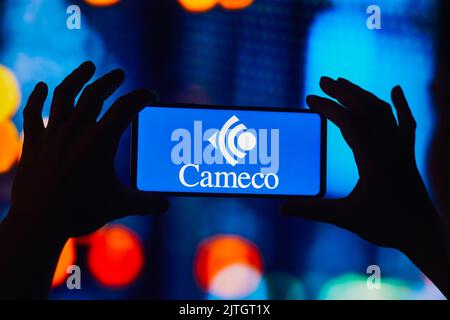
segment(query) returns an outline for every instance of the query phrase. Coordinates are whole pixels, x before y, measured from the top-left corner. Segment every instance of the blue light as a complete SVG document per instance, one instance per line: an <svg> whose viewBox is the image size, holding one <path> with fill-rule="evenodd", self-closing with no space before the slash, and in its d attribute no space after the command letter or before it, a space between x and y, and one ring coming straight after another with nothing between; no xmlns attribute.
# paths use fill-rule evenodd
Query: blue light
<svg viewBox="0 0 450 320"><path fill-rule="evenodd" d="M416 14L426 14L433 8L435 4L435 0L394 0L396 1L388 0L379 0L375 1L371 0L332 0L331 2L336 6L347 7L351 7L358 10L366 8L371 5L376 5L380 7L382 14L386 14L404 15L408 11L412 11Z"/></svg>
<svg viewBox="0 0 450 320"><path fill-rule="evenodd" d="M320 77L324 75L336 78L344 77L373 92L390 103L390 89L397 84L402 84L418 125L416 143L416 154L419 170L425 176L426 160L426 149L432 133L433 123L433 117L428 86L433 76L433 51L432 42L429 37L415 27L413 23L409 24L407 28L399 28L391 27L386 30L370 30L366 28L366 16L365 11L358 10L344 5L343 8L337 8L320 15L313 24L311 29L307 51L307 58L305 88L305 93L323 95L318 85ZM328 186L327 195L332 197L339 196L344 196L352 190L358 178L357 170L353 155L350 149L346 144L339 131L334 125L330 125L328 135L328 171L327 182ZM384 21L390 19L386 17Z"/></svg>
<svg viewBox="0 0 450 320"><path fill-rule="evenodd" d="M61 80L83 61L88 60L95 61L100 72L111 66L115 59L105 52L103 41L97 33L92 31L87 21L82 14L82 24L80 30L69 30L66 26L66 20L69 16L66 11L68 5L67 1L43 0L7 0L3 7L4 9L1 26L3 38L8 40L4 43L0 57L2 64L6 65L15 73L21 86L22 97L27 97L37 82L43 79L52 90ZM20 131L22 127L22 114L19 110L13 119ZM49 115L49 98L43 111L45 117ZM22 101L22 108L26 102Z"/></svg>

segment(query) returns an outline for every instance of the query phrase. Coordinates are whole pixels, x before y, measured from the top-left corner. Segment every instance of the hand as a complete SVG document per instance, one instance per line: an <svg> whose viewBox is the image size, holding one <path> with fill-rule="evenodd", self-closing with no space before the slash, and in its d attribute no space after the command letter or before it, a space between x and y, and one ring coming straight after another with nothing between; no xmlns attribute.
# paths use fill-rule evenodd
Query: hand
<svg viewBox="0 0 450 320"><path fill-rule="evenodd" d="M59 239L88 234L112 220L133 214L163 213L168 207L167 201L151 193L134 191L127 188L118 181L114 168L114 160L120 137L135 115L145 106L153 104L158 100L155 94L143 89L134 91L117 99L101 119L97 121L105 100L123 83L125 76L123 71L118 69L110 72L84 88L95 72L95 65L90 62L85 62L70 74L54 91L48 126L44 127L41 112L49 90L43 82L39 83L31 94L24 110L24 143L22 156L12 190L12 206L8 218L45 230ZM74 99L82 92L76 103Z"/></svg>
<svg viewBox="0 0 450 320"><path fill-rule="evenodd" d="M322 90L337 101L317 96L307 96L307 103L311 109L323 115L339 127L343 136L353 152L358 167L359 181L349 196L341 199L299 199L286 203L281 210L286 214L299 216L314 220L330 223L348 230L377 245L396 248L408 253L422 241L426 241L427 236L439 233L441 221L430 200L417 168L414 153L415 132L416 124L402 90L398 85L392 91L392 100L397 113L398 123L389 104L345 79L334 80L323 76L320 83Z"/></svg>

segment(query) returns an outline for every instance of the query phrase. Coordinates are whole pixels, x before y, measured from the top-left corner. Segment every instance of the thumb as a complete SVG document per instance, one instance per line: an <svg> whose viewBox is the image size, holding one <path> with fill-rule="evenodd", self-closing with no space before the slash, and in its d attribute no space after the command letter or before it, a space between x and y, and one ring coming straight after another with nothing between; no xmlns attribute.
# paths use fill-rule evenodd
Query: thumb
<svg viewBox="0 0 450 320"><path fill-rule="evenodd" d="M310 220L340 225L339 221L341 217L341 214L345 199L309 199L305 198L303 199L299 198L297 199L289 200L284 203L281 208L281 214L288 216L297 216Z"/></svg>

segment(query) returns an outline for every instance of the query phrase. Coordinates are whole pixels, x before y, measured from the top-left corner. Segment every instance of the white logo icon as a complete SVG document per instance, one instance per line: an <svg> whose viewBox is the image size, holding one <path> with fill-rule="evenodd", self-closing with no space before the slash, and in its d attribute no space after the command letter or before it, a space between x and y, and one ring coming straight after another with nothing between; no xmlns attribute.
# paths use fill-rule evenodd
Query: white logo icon
<svg viewBox="0 0 450 320"><path fill-rule="evenodd" d="M219 132L216 132L207 140L212 144L214 148L219 149L222 154L229 164L230 163L233 167L239 162L233 156L233 155L240 159L244 158L247 153L242 151L250 151L254 149L256 145L256 138L254 134L248 131L246 126L242 123L237 125L233 128L231 128L235 123L239 121L239 118L233 115L223 126ZM235 142L237 136L237 145L242 150L237 149Z"/></svg>

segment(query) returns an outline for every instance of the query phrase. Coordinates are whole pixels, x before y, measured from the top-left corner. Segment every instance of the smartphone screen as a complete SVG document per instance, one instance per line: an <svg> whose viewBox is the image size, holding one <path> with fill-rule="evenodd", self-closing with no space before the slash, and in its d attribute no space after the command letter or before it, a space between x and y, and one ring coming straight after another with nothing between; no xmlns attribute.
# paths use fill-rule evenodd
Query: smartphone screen
<svg viewBox="0 0 450 320"><path fill-rule="evenodd" d="M318 114L305 110L298 109L260 108L235 108L212 106L162 105L143 108L133 123L132 181L139 190L177 194L208 195L265 196L320 196L324 193L325 169L325 153L326 125L324 119Z"/></svg>

